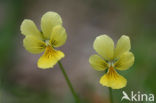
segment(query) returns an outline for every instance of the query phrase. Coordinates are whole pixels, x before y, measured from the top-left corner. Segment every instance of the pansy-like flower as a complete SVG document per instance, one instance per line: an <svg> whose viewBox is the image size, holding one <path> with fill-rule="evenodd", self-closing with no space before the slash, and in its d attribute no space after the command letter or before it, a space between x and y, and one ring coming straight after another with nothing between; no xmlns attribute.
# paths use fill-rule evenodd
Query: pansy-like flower
<svg viewBox="0 0 156 103"><path fill-rule="evenodd" d="M92 55L89 60L89 61L91 65L95 70L102 71L106 70L108 67L107 73L102 76L100 80L100 84L101 84L104 86L110 87L113 89L119 89L125 87L127 83L127 81L123 76L119 75L115 69L123 71L124 70L126 70L132 66L134 62L134 56L132 52L130 52L131 46L129 37L124 35L119 39L115 48L113 40L108 36L106 35L100 35L102 36L99 36L95 39L93 47L95 50L99 55Z"/></svg>
<svg viewBox="0 0 156 103"><path fill-rule="evenodd" d="M48 12L44 14L41 19L41 31L39 30L38 29L35 24L32 20L26 19L22 22L21 27L21 32L25 37L23 41L23 44L26 50L30 52L30 53L37 54L44 52L44 53L39 59L37 65L38 63L38 67L44 69L53 67L60 59L64 57L64 53L60 51L55 49L56 47L60 47L61 46L66 42L67 36L66 32L63 26L62 25L62 20L60 16L55 12Z"/></svg>

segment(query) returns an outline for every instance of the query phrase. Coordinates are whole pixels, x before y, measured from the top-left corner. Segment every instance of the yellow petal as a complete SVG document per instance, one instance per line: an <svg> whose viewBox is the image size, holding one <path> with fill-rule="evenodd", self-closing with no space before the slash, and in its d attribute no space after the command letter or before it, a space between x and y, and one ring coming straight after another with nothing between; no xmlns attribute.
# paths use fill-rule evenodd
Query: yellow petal
<svg viewBox="0 0 156 103"><path fill-rule="evenodd" d="M95 49L97 53L101 55L104 59L108 60L112 60L113 59L114 51L114 44L113 40L108 36L106 35L102 35L97 37L96 38L94 42L93 48Z"/></svg>
<svg viewBox="0 0 156 103"><path fill-rule="evenodd" d="M28 36L25 37L23 41L23 46L24 44L25 49L31 53L36 54L43 52L46 46L46 44L41 40L33 36L28 35Z"/></svg>
<svg viewBox="0 0 156 103"><path fill-rule="evenodd" d="M118 57L124 53L129 51L131 47L130 40L128 36L122 35L124 36L121 36L117 43L115 50L115 52L114 57Z"/></svg>
<svg viewBox="0 0 156 103"><path fill-rule="evenodd" d="M60 25L58 25L53 28L51 36L50 41L52 45L52 46L56 47L60 47L61 46L66 42L67 36L65 29Z"/></svg>
<svg viewBox="0 0 156 103"><path fill-rule="evenodd" d="M127 82L127 80L122 76L117 73L113 68L114 67L110 67L108 73L107 71L107 75L106 73L105 75L101 77L100 82L100 84L104 86L111 87L113 89L120 89L126 86Z"/></svg>
<svg viewBox="0 0 156 103"><path fill-rule="evenodd" d="M41 19L41 27L43 34L45 38L46 39L50 39L50 37L53 27L57 25L62 25L62 20L60 16L58 16L60 15L55 12L48 12L44 14Z"/></svg>
<svg viewBox="0 0 156 103"><path fill-rule="evenodd" d="M56 50L54 50L51 46L47 46L44 54L39 58L38 63L38 67L42 69L46 69L51 68L61 59L64 57L64 53L60 51Z"/></svg>
<svg viewBox="0 0 156 103"><path fill-rule="evenodd" d="M108 66L108 65L100 56L96 55L92 55L91 57L90 55L89 62L94 69L98 71L102 71L106 69Z"/></svg>
<svg viewBox="0 0 156 103"><path fill-rule="evenodd" d="M21 27L21 33L26 36L30 35L33 36L38 37L36 38L42 39L42 36L40 32L37 28L35 24L32 20L26 19L22 22L20 29Z"/></svg>
<svg viewBox="0 0 156 103"><path fill-rule="evenodd" d="M116 68L116 69L121 70L126 70L131 67L134 63L134 56L132 52L127 52L123 54L119 57L119 60L114 64Z"/></svg>

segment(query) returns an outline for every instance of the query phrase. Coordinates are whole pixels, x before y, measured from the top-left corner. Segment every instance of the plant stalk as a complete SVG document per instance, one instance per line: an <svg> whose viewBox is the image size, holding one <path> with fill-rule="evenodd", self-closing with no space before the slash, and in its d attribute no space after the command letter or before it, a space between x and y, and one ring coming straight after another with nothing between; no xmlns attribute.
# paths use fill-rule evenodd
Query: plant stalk
<svg viewBox="0 0 156 103"><path fill-rule="evenodd" d="M79 99L70 81L66 72L65 71L65 70L61 62L59 60L58 62L59 66L62 72L67 83L70 89L75 100L75 103L80 103Z"/></svg>
<svg viewBox="0 0 156 103"><path fill-rule="evenodd" d="M113 97L112 90L109 86L109 93L110 103L113 103Z"/></svg>

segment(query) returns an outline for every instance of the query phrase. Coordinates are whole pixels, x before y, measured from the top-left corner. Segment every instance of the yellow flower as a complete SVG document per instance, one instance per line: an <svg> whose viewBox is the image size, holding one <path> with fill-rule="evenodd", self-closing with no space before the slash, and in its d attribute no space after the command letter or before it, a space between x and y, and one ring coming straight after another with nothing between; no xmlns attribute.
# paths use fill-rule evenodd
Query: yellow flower
<svg viewBox="0 0 156 103"><path fill-rule="evenodd" d="M127 83L127 81L123 76L119 75L115 69L120 70L126 70L132 66L134 62L134 56L132 52L130 52L131 46L129 37L124 35L120 37L120 38L117 43L116 47L114 47L114 43L112 39L108 36L106 35L102 35L100 36L99 36L95 39L93 47L95 50L99 55L92 55L89 59L89 61L91 65L95 70L102 71L106 70L108 67L108 70L106 74L101 77L100 82L103 86L111 87L113 89L119 89L125 87Z"/></svg>
<svg viewBox="0 0 156 103"><path fill-rule="evenodd" d="M23 41L23 46L24 44L25 49L31 53L36 54L43 53L41 52L45 51L44 53L39 59L37 65L38 63L38 67L44 69L53 67L60 59L64 57L64 53L60 51L55 49L56 47L60 47L61 46L66 42L67 36L66 32L63 26L62 25L62 20L60 16L55 12L48 12L44 14L41 19L41 31L39 30L38 29L35 24L32 20L26 19L22 22L21 27L21 32L25 37Z"/></svg>

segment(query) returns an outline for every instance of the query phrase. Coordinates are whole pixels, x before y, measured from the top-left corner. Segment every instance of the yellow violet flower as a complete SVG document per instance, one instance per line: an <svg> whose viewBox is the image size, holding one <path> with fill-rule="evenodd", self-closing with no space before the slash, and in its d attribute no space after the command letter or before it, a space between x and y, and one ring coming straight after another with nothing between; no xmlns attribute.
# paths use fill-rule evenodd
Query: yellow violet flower
<svg viewBox="0 0 156 103"><path fill-rule="evenodd" d="M60 51L55 49L56 47L60 47L61 46L66 42L67 36L66 32L63 26L62 25L62 20L60 16L55 12L48 12L44 14L41 19L41 31L37 29L36 25L35 24L32 20L26 19L22 22L21 27L21 32L25 37L23 41L23 46L24 44L25 49L31 53L36 54L43 53L41 52L45 51L44 53L39 59L37 65L38 63L38 67L44 69L53 67L60 59L64 57L64 53Z"/></svg>
<svg viewBox="0 0 156 103"><path fill-rule="evenodd" d="M89 61L91 65L95 70L99 71L103 71L107 69L108 67L108 70L106 74L102 76L100 80L100 84L104 86L110 87L113 89L119 89L125 87L127 83L127 81L123 76L119 75L115 69L120 70L126 70L132 66L134 62L134 56L132 52L130 52L131 46L129 37L124 35L122 36L121 36L116 45L116 48L113 41L109 36L105 35L97 36L94 42L93 47L95 50L99 55L92 55L89 59Z"/></svg>

